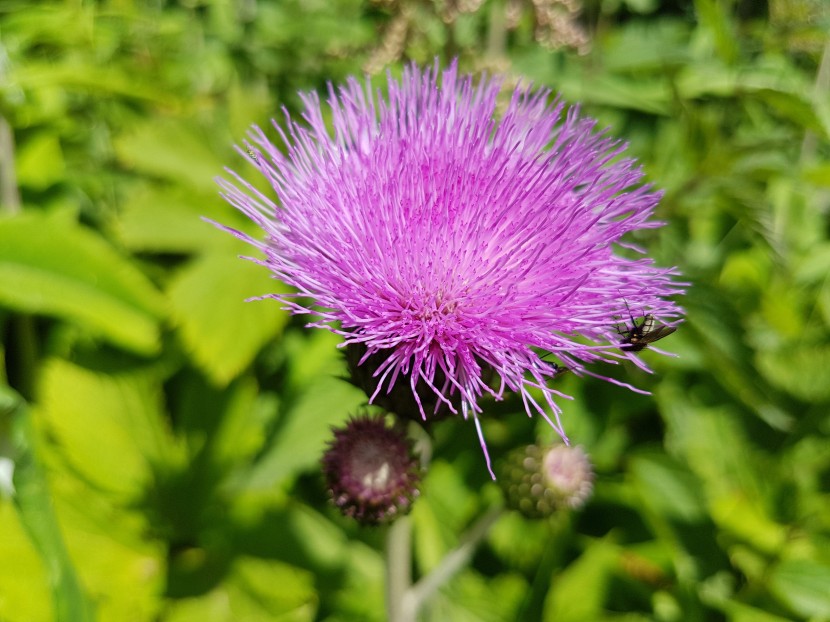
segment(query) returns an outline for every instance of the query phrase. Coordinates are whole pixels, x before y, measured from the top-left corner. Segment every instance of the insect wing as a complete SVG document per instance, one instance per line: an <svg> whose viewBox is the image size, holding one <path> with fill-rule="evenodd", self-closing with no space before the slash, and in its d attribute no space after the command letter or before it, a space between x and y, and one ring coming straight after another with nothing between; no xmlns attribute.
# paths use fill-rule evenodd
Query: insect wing
<svg viewBox="0 0 830 622"><path fill-rule="evenodd" d="M638 336L642 336L653 331L655 326L655 319L653 315L647 314L643 319L642 323L637 329Z"/></svg>
<svg viewBox="0 0 830 622"><path fill-rule="evenodd" d="M657 341L675 332L676 327L660 326L655 327L656 321L653 315L649 314L643 317L642 323L638 325L634 320L632 328L625 333L625 337L621 343L620 349L624 351L630 351L637 352L646 348L649 344Z"/></svg>
<svg viewBox="0 0 830 622"><path fill-rule="evenodd" d="M638 341L645 347L646 344L655 342L675 332L677 327L660 326L643 334Z"/></svg>

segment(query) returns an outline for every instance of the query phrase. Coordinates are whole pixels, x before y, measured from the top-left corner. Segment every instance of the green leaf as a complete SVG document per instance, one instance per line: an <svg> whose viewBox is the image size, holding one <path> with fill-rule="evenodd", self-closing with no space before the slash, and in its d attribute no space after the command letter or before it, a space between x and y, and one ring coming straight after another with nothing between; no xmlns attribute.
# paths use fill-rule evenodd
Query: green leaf
<svg viewBox="0 0 830 622"><path fill-rule="evenodd" d="M54 358L44 366L39 389L40 413L69 463L93 485L125 499L133 499L141 493L151 476L151 465L167 462L173 448L160 413L161 387L151 374L127 373L108 375L88 370Z"/></svg>
<svg viewBox="0 0 830 622"><path fill-rule="evenodd" d="M553 577L550 590L545 603L544 620L552 622L586 622L599 619L603 611L608 589L608 585L613 573L619 562L619 551L616 546L605 540L592 542L580 557L566 568L560 575Z"/></svg>
<svg viewBox="0 0 830 622"><path fill-rule="evenodd" d="M164 302L157 290L129 261L118 254L99 237L82 227L38 214L25 213L17 216L0 220L0 304L19 311L51 315L79 323L113 343L144 355L155 354L159 349L159 319L163 316Z"/></svg>
<svg viewBox="0 0 830 622"><path fill-rule="evenodd" d="M415 554L419 567L426 571L436 566L448 551L458 545L457 535L464 530L477 508L477 498L469 489L463 480L461 472L445 461L438 459L430 464L422 487L427 493L414 505L413 514L416 547Z"/></svg>
<svg viewBox="0 0 830 622"><path fill-rule="evenodd" d="M770 578L770 584L771 588L778 598L800 616L810 618L827 619L830 615L830 566L806 559L798 560L785 560L774 569Z"/></svg>
<svg viewBox="0 0 830 622"><path fill-rule="evenodd" d="M20 458L16 461L13 480L16 493L14 499L22 524L42 559L48 575L54 607L54 621L59 622L83 622L95 620L94 608L78 579L75 569L67 552L51 499L44 473L34 446L34 435L30 420L31 414L21 402L13 416L19 447Z"/></svg>
<svg viewBox="0 0 830 622"><path fill-rule="evenodd" d="M313 586L313 575L309 572L274 561L268 561L251 558L241 558L236 560L230 573L220 585L204 597L181 599L171 604L165 622L190 622L197 620L208 622L309 622L315 619L318 599Z"/></svg>
<svg viewBox="0 0 830 622"><path fill-rule="evenodd" d="M669 105L671 94L664 80L642 80L634 81L628 78L607 74L590 75L583 72L570 72L557 77L555 86L568 100L589 104L598 105L637 111L658 115L667 115L670 111Z"/></svg>
<svg viewBox="0 0 830 622"><path fill-rule="evenodd" d="M465 571L448 583L426 608L429 613L423 620L430 622L441 622L449 620L456 622L497 622L516 619L516 613L527 593L527 583L518 575L504 572L494 577L486 578L472 571Z"/></svg>
<svg viewBox="0 0 830 622"><path fill-rule="evenodd" d="M762 474L770 468L754 451L739 423L738 415L727 407L705 408L689 402L685 388L666 386L658 392L669 430L669 441L703 484L703 490L711 516L719 528L772 555L783 545L787 536L787 529L770 518L767 509L769 490Z"/></svg>
<svg viewBox="0 0 830 622"><path fill-rule="evenodd" d="M770 384L788 392L800 399L809 402L821 402L830 400L830 382L827 382L827 371L830 367L830 344L805 344L801 345L785 347L780 350L760 352L757 356L757 366L759 371Z"/></svg>
<svg viewBox="0 0 830 622"><path fill-rule="evenodd" d="M40 132L22 144L18 154L17 175L19 184L37 190L42 190L62 180L65 175L65 165L59 141L56 136L45 132Z"/></svg>
<svg viewBox="0 0 830 622"><path fill-rule="evenodd" d="M729 622L791 622L789 618L785 618L771 613L758 608L747 605L734 600L729 600L720 607L728 616Z"/></svg>
<svg viewBox="0 0 830 622"><path fill-rule="evenodd" d="M632 458L630 470L635 480L635 485L645 503L656 509L661 515L691 523L701 520L706 514L705 503L700 484L684 465L673 461L667 455L654 453L655 454L642 454Z"/></svg>
<svg viewBox="0 0 830 622"><path fill-rule="evenodd" d="M737 60L738 54L737 38L730 17L727 5L717 0L696 0L694 4L700 24L700 32L709 39L718 53L721 59L731 64Z"/></svg>
<svg viewBox="0 0 830 622"><path fill-rule="evenodd" d="M159 253L200 253L209 248L233 244L233 238L201 219L207 217L230 224L235 228L244 230L246 224L239 219L234 219L235 213L218 198L218 187L209 193L202 193L178 186L168 187L149 183L132 190L126 198L120 218L115 224L115 232L127 247L135 251Z"/></svg>
<svg viewBox="0 0 830 622"><path fill-rule="evenodd" d="M2 595L0 599L0 618L5 622L54 622L53 604L50 600L50 581L47 571L48 565L41 558L29 533L33 526L24 526L22 512L18 512L12 503L0 502L0 532L3 536L0 540L0 559L14 560L14 563L0 564L0 585L2 585Z"/></svg>
<svg viewBox="0 0 830 622"><path fill-rule="evenodd" d="M147 122L130 132L119 137L114 144L120 160L142 174L172 181L207 193L216 190L214 178L222 172L224 162L217 154L210 150L204 134L183 121L164 121L155 120Z"/></svg>
<svg viewBox="0 0 830 622"><path fill-rule="evenodd" d="M610 31L603 43L604 70L615 73L632 72L661 71L689 60L690 51L687 44L689 25L681 20L664 18L659 20L641 21L633 21L626 23L624 27Z"/></svg>
<svg viewBox="0 0 830 622"><path fill-rule="evenodd" d="M281 480L318 464L327 443L331 438L331 426L340 424L351 415L355 414L359 406L367 401L365 394L343 380L322 375L306 387L306 391L284 416L273 444L254 469L246 483L247 488L255 489L271 487Z"/></svg>
<svg viewBox="0 0 830 622"><path fill-rule="evenodd" d="M285 286L270 278L268 270L251 262L241 260L229 252L206 254L192 262L179 272L170 285L169 292L173 314L181 333L182 340L196 362L217 385L224 386L248 366L265 343L277 336L290 316L277 301L269 300L245 302L247 298L283 290Z"/></svg>
<svg viewBox="0 0 830 622"><path fill-rule="evenodd" d="M255 454L261 447L265 437L264 426L271 422L271 417L262 416L257 407L257 385L251 378L245 377L232 386L233 391L223 390L227 394L227 402L219 424L208 439L211 445L212 461L221 471L226 471Z"/></svg>
<svg viewBox="0 0 830 622"><path fill-rule="evenodd" d="M713 519L724 532L731 533L744 541L752 544L755 548L768 554L773 554L781 549L785 545L788 533L787 526L778 524L765 514L757 499L753 498L747 498L745 493L737 491L732 495L720 497L711 503L711 514Z"/></svg>
<svg viewBox="0 0 830 622"><path fill-rule="evenodd" d="M105 66L97 66L92 62L81 64L70 62L63 63L39 61L30 58L28 63L15 66L9 74L9 83L14 83L22 89L38 89L85 90L102 97L122 96L139 100L147 100L170 106L176 103L176 95L159 87L148 78L136 79L135 73L123 67ZM65 18L72 19L74 23L85 17Z"/></svg>
<svg viewBox="0 0 830 622"><path fill-rule="evenodd" d="M167 542L148 537L148 517L133 505L126 506L121 499L106 492L94 489L81 480L69 469L56 470L58 462L55 456L50 456L50 487L61 529L76 570L90 598L95 604L98 620L157 620L162 606L159 596L163 591L167 573L166 556L168 552Z"/></svg>

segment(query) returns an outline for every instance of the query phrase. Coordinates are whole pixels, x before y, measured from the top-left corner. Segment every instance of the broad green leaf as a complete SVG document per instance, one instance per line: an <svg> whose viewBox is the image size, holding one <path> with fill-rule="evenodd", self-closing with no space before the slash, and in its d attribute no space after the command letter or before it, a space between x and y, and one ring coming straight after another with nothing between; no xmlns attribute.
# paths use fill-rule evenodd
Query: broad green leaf
<svg viewBox="0 0 830 622"><path fill-rule="evenodd" d="M783 348L778 351L759 352L757 356L757 366L759 371L770 384L786 391L804 401L811 402L825 402L830 400L830 384L827 373L830 368L830 344L800 344Z"/></svg>
<svg viewBox="0 0 830 622"><path fill-rule="evenodd" d="M747 605L735 600L729 600L720 607L727 614L729 622L790 622L790 618L785 618L752 606Z"/></svg>
<svg viewBox="0 0 830 622"><path fill-rule="evenodd" d="M757 247L750 250L735 252L728 256L723 264L720 279L721 284L731 291L757 291L769 282L772 259L767 251Z"/></svg>
<svg viewBox="0 0 830 622"><path fill-rule="evenodd" d="M196 620L204 622L310 622L315 619L318 598L313 586L313 574L275 561L269 561L252 558L240 558L235 561L231 571L221 584L203 597L181 599L171 603L164 621L169 622L192 622Z"/></svg>
<svg viewBox="0 0 830 622"><path fill-rule="evenodd" d="M32 414L21 401L13 415L19 455L14 470L15 503L23 526L39 554L47 574L52 592L53 612L55 622L83 622L96 620L94 606L81 584L67 550L57 519L45 476L34 441L34 433L30 418Z"/></svg>
<svg viewBox="0 0 830 622"><path fill-rule="evenodd" d="M245 224L218 196L218 187L211 192L200 192L178 186L167 187L147 183L133 190L126 198L120 218L115 224L115 232L127 247L135 251L159 253L200 253L209 248L233 245L234 239L202 219L206 217L225 222L238 229L245 229Z"/></svg>
<svg viewBox="0 0 830 622"><path fill-rule="evenodd" d="M4 500L0 500L0 533L4 534L0 540L0 559L14 560L14 563L4 563L0 565L0 619L9 622L54 622L53 602L50 598L50 581L47 572L48 567L47 560L42 558L29 534L33 526L23 526L21 513L15 510L15 505ZM32 502L36 508L38 504L33 498ZM52 553L51 560L56 559Z"/></svg>
<svg viewBox="0 0 830 622"><path fill-rule="evenodd" d="M698 586L697 590L700 595L702 602L724 613L728 622L787 622L788 618L784 618L739 601L735 596L735 588L732 578L727 571L723 570L707 579Z"/></svg>
<svg viewBox="0 0 830 622"><path fill-rule="evenodd" d="M461 472L443 460L435 460L430 464L422 484L425 493L414 506L413 513L415 540L415 554L419 567L426 571L436 566L447 552L458 545L458 535L463 532L477 508L477 498L468 488L462 478Z"/></svg>
<svg viewBox="0 0 830 622"><path fill-rule="evenodd" d="M663 516L691 523L699 521L705 516L706 506L700 484L684 465L673 461L667 456L656 453L635 455L631 460L630 471L643 502L651 506Z"/></svg>
<svg viewBox="0 0 830 622"><path fill-rule="evenodd" d="M212 446L212 460L221 470L227 470L242 460L248 458L261 448L265 435L263 427L272 421L272 417L260 417L257 411L257 387L251 378L243 378L230 395L220 423L209 440Z"/></svg>
<svg viewBox="0 0 830 622"><path fill-rule="evenodd" d="M670 113L669 105L671 93L664 80L643 80L633 81L627 78L605 73L605 74L592 75L581 72L564 73L556 79L555 87L570 101L643 112L656 115L665 115Z"/></svg>
<svg viewBox="0 0 830 622"><path fill-rule="evenodd" d="M342 565L349 560L348 551L352 547L345 533L336 527L334 522L307 506L299 504L292 504L288 509L291 523L293 530L307 554L317 568L332 569Z"/></svg>
<svg viewBox="0 0 830 622"><path fill-rule="evenodd" d="M767 497L769 493L763 473L770 467L756 454L737 423L735 413L725 408L713 408L695 407L684 400L682 391L664 388L660 393L663 410L669 419L670 443L688 463L691 469L703 483L705 497L711 517L720 528L772 555L786 540L786 527L775 522L768 514L766 507L772 503Z"/></svg>
<svg viewBox="0 0 830 622"><path fill-rule="evenodd" d="M251 262L241 260L230 252L218 253L204 255L190 263L179 272L171 283L168 291L175 321L180 329L182 340L196 362L217 385L224 386L248 366L265 343L277 336L289 317L278 302L271 300L246 301L246 299L277 291L284 291L285 286L270 278L268 270Z"/></svg>
<svg viewBox="0 0 830 622"><path fill-rule="evenodd" d="M550 589L545 603L544 620L551 622L587 622L599 619L605 607L608 585L619 562L619 549L605 539L592 542L581 555L560 574L553 577Z"/></svg>
<svg viewBox="0 0 830 622"><path fill-rule="evenodd" d="M286 383L292 392L302 393L322 376L336 376L345 374L344 361L342 351L338 346L342 344L342 337L326 330L304 330L287 332L280 344L291 363L287 376Z"/></svg>
<svg viewBox="0 0 830 622"><path fill-rule="evenodd" d="M328 441L332 439L331 426L342 424L349 416L357 414L359 406L366 403L366 394L343 380L329 376L322 375L306 387L305 391L284 415L273 444L254 468L246 484L251 489L273 486L284 479L318 464Z"/></svg>
<svg viewBox="0 0 830 622"><path fill-rule="evenodd" d="M794 559L784 561L775 567L770 578L770 585L772 589L783 603L800 616L808 618L825 619L830 618L830 566L806 559L800 560Z"/></svg>
<svg viewBox="0 0 830 622"><path fill-rule="evenodd" d="M359 620L367 622L388 622L385 612L385 598L384 591L385 569L383 556L376 550L356 539L351 539L346 556L349 562L344 569L343 587L334 594L336 617L333 619L348 622Z"/></svg>
<svg viewBox="0 0 830 622"><path fill-rule="evenodd" d="M217 153L211 151L206 135L200 130L183 121L166 121L156 120L147 122L117 139L115 145L119 159L136 170L146 175L168 180L189 186L202 192L208 193L216 189L214 178L222 172L224 163Z"/></svg>
<svg viewBox="0 0 830 622"><path fill-rule="evenodd" d="M800 281L804 283L822 283L830 272L830 243L826 241L809 250L811 251L800 259L794 268L794 276Z"/></svg>
<svg viewBox="0 0 830 622"><path fill-rule="evenodd" d="M804 76L794 71L794 67L786 63L759 65L750 67L738 68L707 60L698 63L687 65L680 74L677 83L678 92L685 98L694 99L711 95L723 97L741 96L747 98L755 98L775 108L777 112L797 125L814 131L825 138L828 134L826 112L822 103L811 98L809 84Z"/></svg>
<svg viewBox="0 0 830 622"><path fill-rule="evenodd" d="M30 59L26 64L16 66L9 74L9 81L24 89L34 89L85 90L103 97L122 96L128 98L157 102L168 106L177 103L175 94L160 88L147 77L137 80L135 74L127 69L110 65L105 67L89 62L85 64L45 62Z"/></svg>
<svg viewBox="0 0 830 622"><path fill-rule="evenodd" d="M737 491L731 495L720 497L711 503L711 514L713 519L724 532L732 533L743 541L750 543L759 550L771 554L777 552L785 543L788 536L787 526L778 524L765 514L756 499L747 499L745 493Z"/></svg>
<svg viewBox="0 0 830 622"><path fill-rule="evenodd" d="M94 489L67 470L56 472L53 464L50 482L56 510L69 552L79 576L89 596L95 603L97 618L101 620L119 620L139 622L158 618L162 605L158 596L163 591L166 578L167 542L148 537L148 516L131 505L124 505L122 499L105 491Z"/></svg>
<svg viewBox="0 0 830 622"><path fill-rule="evenodd" d="M495 552L511 566L523 569L536 568L545 549L544 543L549 542L551 538L551 525L545 521L525 519L519 512L506 512L493 526L488 537L488 542ZM422 503L419 501L416 508Z"/></svg>
<svg viewBox="0 0 830 622"><path fill-rule="evenodd" d="M44 189L62 180L65 175L65 165L62 151L56 135L43 132L37 134L22 144L18 155L17 170L18 181L21 186L26 186L38 190Z"/></svg>
<svg viewBox="0 0 830 622"><path fill-rule="evenodd" d="M689 25L681 20L664 18L660 20L644 21L633 21L626 23L624 27L612 31L602 43L606 71L615 73L630 72L661 71L689 60L690 51L687 43Z"/></svg>
<svg viewBox="0 0 830 622"><path fill-rule="evenodd" d="M450 581L425 607L426 615L421 616L425 622L441 622L449 620L456 622L497 622L516 619L516 613L527 593L528 587L526 581L521 577L515 574L504 572L494 577L486 578L472 571L466 571Z"/></svg>
<svg viewBox="0 0 830 622"><path fill-rule="evenodd" d="M803 176L805 180L811 183L824 188L830 188L830 162L822 161L823 162L805 168L803 172Z"/></svg>
<svg viewBox="0 0 830 622"><path fill-rule="evenodd" d="M265 125L265 121L275 114L276 107L273 102L273 98L269 92L265 76L258 83L242 85L238 82L233 83L228 91L228 102L229 126L235 141L239 142L254 122Z"/></svg>
<svg viewBox="0 0 830 622"><path fill-rule="evenodd" d="M132 499L139 495L151 477L151 467L169 460L171 443L160 413L161 386L151 374L133 373L115 373L110 375L85 369L54 358L43 369L39 390L39 414L70 464L94 485L119 497Z"/></svg>
<svg viewBox="0 0 830 622"><path fill-rule="evenodd" d="M711 43L721 59L730 64L736 61L738 54L737 39L727 6L717 0L695 0L694 4L700 25L699 32Z"/></svg>
<svg viewBox="0 0 830 622"><path fill-rule="evenodd" d="M155 354L159 348L159 321L164 311L164 301L152 284L129 261L118 254L99 237L79 225L69 224L36 213L25 213L15 217L0 219L0 304L19 311L57 316L80 324L112 342L141 354Z"/></svg>

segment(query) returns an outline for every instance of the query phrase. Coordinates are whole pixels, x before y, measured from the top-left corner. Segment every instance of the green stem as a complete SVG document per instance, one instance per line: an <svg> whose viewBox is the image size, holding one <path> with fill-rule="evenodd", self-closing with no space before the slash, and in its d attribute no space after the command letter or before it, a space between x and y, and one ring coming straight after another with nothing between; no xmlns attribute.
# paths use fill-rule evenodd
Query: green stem
<svg viewBox="0 0 830 622"><path fill-rule="evenodd" d="M499 60L504 58L507 45L507 37L505 7L503 1L497 0L490 5L490 9L487 34L487 39L486 56L491 60Z"/></svg>
<svg viewBox="0 0 830 622"><path fill-rule="evenodd" d="M21 208L21 203L15 169L15 153L13 133L12 129L5 117L0 116L0 209L9 214L17 214Z"/></svg>
<svg viewBox="0 0 830 622"><path fill-rule="evenodd" d="M412 579L411 574L411 519L407 516L402 516L392 523L387 531L386 548L386 584L387 618L389 622L414 622L415 617L408 617L404 611L404 603L405 595L410 588Z"/></svg>
<svg viewBox="0 0 830 622"><path fill-rule="evenodd" d="M414 622L418 612L425 603L444 585L456 574L468 564L478 546L488 533L492 526L502 514L502 507L493 507L477 521L461 539L459 546L444 557L440 564L408 590L404 597L402 608L405 617L400 619L409 622Z"/></svg>

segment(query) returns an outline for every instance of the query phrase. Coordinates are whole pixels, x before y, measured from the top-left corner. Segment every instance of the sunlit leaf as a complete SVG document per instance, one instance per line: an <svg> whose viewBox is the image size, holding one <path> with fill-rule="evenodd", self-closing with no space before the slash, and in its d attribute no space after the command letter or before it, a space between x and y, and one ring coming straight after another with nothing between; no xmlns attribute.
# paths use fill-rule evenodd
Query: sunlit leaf
<svg viewBox="0 0 830 622"><path fill-rule="evenodd" d="M682 465L672 461L667 456L656 454L642 454L632 457L630 470L644 503L653 507L663 516L679 519L691 523L702 519L706 512L705 502L699 482Z"/></svg>
<svg viewBox="0 0 830 622"><path fill-rule="evenodd" d="M47 566L37 551L21 521L21 517L12 503L0 502L0 532L4 535L0 540L0 558L15 562L0 565L0 583L3 587L0 599L0 619L16 622L50 622L54 620L53 611L53 603L50 597L50 584L47 574Z"/></svg>
<svg viewBox="0 0 830 622"><path fill-rule="evenodd" d="M210 143L185 121L156 121L146 123L130 132L119 137L115 144L120 159L126 164L147 175L180 183L201 191L210 192L215 189L214 178L222 172L224 162L209 147Z"/></svg>
<svg viewBox="0 0 830 622"><path fill-rule="evenodd" d="M472 572L463 572L442 589L440 594L436 596L426 609L430 614L424 618L429 622L437 622L448 620L463 622L496 622L515 619L516 612L527 592L527 584L521 577L514 574L503 573L496 577L486 578Z"/></svg>
<svg viewBox="0 0 830 622"><path fill-rule="evenodd" d="M53 615L56 622L90 622L96 619L94 605L81 584L72 561L68 555L63 535L57 520L45 473L39 458L40 448L35 445L30 411L21 401L12 416L18 443L18 453L14 473L15 502L23 528L40 556L47 575L52 594Z"/></svg>
<svg viewBox="0 0 830 622"><path fill-rule="evenodd" d="M67 224L35 213L27 213L15 217L0 219L0 304L24 312L52 315L79 323L116 344L143 354L152 354L158 351L159 321L164 311L164 302L157 290L135 266L117 253L98 236L80 226Z"/></svg>
<svg viewBox="0 0 830 622"><path fill-rule="evenodd" d="M270 278L268 271L261 267L239 259L231 252L206 254L190 263L177 274L168 291L175 319L186 347L199 365L218 385L225 385L250 364L257 353L267 341L276 337L289 318L288 312L282 310L280 304L272 300L246 302L246 299L282 290L285 286Z"/></svg>
<svg viewBox="0 0 830 622"><path fill-rule="evenodd" d="M65 164L60 144L56 136L52 134L42 133L36 135L22 145L18 156L17 169L18 180L21 185L41 190L62 180L65 174Z"/></svg>
<svg viewBox="0 0 830 622"><path fill-rule="evenodd" d="M830 401L830 384L827 380L827 371L830 367L830 345L820 344L799 344L777 351L759 352L757 361L758 369L769 383L788 392L804 401Z"/></svg>
<svg viewBox="0 0 830 622"><path fill-rule="evenodd" d="M358 407L366 402L365 394L343 380L323 375L307 386L305 391L300 398L281 419L273 445L266 452L249 477L246 486L252 488L269 487L296 473L318 465L326 445L331 438L331 426L342 423L350 416L357 414Z"/></svg>
<svg viewBox="0 0 830 622"><path fill-rule="evenodd" d="M598 540L591 543L579 558L560 574L554 577L545 603L544 620L551 622L581 622L598 619L605 608L605 603L612 574L619 561L619 550L607 541Z"/></svg>
<svg viewBox="0 0 830 622"><path fill-rule="evenodd" d="M476 509L476 499L465 486L460 473L442 460L437 460L430 465L422 485L424 489L430 491L414 505L413 516L415 536L415 555L420 567L426 571L437 565L446 553L458 545L457 535L466 529L473 513Z"/></svg>
<svg viewBox="0 0 830 622"><path fill-rule="evenodd" d="M88 370L55 358L46 366L42 374L39 391L40 415L69 463L91 483L124 499L135 498L149 481L152 465L166 463L172 447L160 414L161 387L153 375L137 373L107 374Z"/></svg>
<svg viewBox="0 0 830 622"><path fill-rule="evenodd" d="M830 617L830 592L827 588L830 583L830 566L806 559L800 560L786 560L780 564L773 570L770 580L772 588L780 600L785 603L797 614L804 617L826 618Z"/></svg>
<svg viewBox="0 0 830 622"><path fill-rule="evenodd" d="M148 184L133 190L126 199L121 216L114 226L115 231L126 246L135 251L161 253L200 253L210 248L227 247L232 245L233 239L202 219L208 217L225 222L232 219L234 214L219 198L216 192L202 193L176 186L169 187ZM244 229L244 223L230 222L236 229Z"/></svg>
<svg viewBox="0 0 830 622"><path fill-rule="evenodd" d="M208 622L236 622L242 620L249 622L310 622L315 619L318 598L313 587L313 578L310 573L278 562L247 558L240 558L235 561L231 572L219 586L204 596L182 599L172 603L165 618L166 622L190 622L197 620Z"/></svg>

